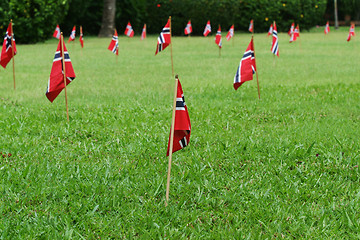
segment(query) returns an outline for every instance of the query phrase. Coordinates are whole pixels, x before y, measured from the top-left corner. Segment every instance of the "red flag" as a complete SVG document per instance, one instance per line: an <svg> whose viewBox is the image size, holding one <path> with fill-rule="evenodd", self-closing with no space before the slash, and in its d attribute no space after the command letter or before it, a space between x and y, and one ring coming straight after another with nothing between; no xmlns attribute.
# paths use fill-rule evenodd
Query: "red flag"
<svg viewBox="0 0 360 240"><path fill-rule="evenodd" d="M294 24L293 22L291 25L291 27L288 32L288 35L291 36L293 34L295 25Z"/></svg>
<svg viewBox="0 0 360 240"><path fill-rule="evenodd" d="M347 40L348 41L350 41L352 36L355 36L355 24L351 24L351 26L349 30L349 34Z"/></svg>
<svg viewBox="0 0 360 240"><path fill-rule="evenodd" d="M82 26L80 26L80 35L79 39L82 49L84 47L83 36Z"/></svg>
<svg viewBox="0 0 360 240"><path fill-rule="evenodd" d="M188 34L192 33L192 28L191 21L189 20L184 30L185 35L190 35Z"/></svg>
<svg viewBox="0 0 360 240"><path fill-rule="evenodd" d="M76 26L74 26L70 35L68 42L73 41L75 40Z"/></svg>
<svg viewBox="0 0 360 240"><path fill-rule="evenodd" d="M205 37L211 32L211 28L210 21L209 19L205 27L203 34Z"/></svg>
<svg viewBox="0 0 360 240"><path fill-rule="evenodd" d="M144 25L141 36L141 40L144 40L146 37L146 24L144 24Z"/></svg>
<svg viewBox="0 0 360 240"><path fill-rule="evenodd" d="M272 43L271 52L279 57L279 50L278 41L277 30L275 21L274 20L273 29L273 34Z"/></svg>
<svg viewBox="0 0 360 240"><path fill-rule="evenodd" d="M236 91L244 82L249 81L253 79L253 74L254 74L256 70L256 66L254 48L253 40L252 38L241 60L234 78L234 82L233 86Z"/></svg>
<svg viewBox="0 0 360 240"><path fill-rule="evenodd" d="M249 26L248 30L253 33L254 29L253 24L253 20L251 20Z"/></svg>
<svg viewBox="0 0 360 240"><path fill-rule="evenodd" d="M124 34L129 37L133 37L134 36L134 32L132 26L131 27L130 21L129 21L126 27Z"/></svg>
<svg viewBox="0 0 360 240"><path fill-rule="evenodd" d="M234 35L234 25L232 25L229 30L226 36L227 41L229 41Z"/></svg>
<svg viewBox="0 0 360 240"><path fill-rule="evenodd" d="M269 29L268 32L267 36L272 35L273 31L273 24L271 24Z"/></svg>
<svg viewBox="0 0 360 240"><path fill-rule="evenodd" d="M215 41L215 42L219 47L220 48L222 47L222 43L221 32L221 28L219 24L219 28L216 34Z"/></svg>
<svg viewBox="0 0 360 240"><path fill-rule="evenodd" d="M70 57L67 50L64 42L60 39L56 50L50 75L47 89L46 96L49 100L49 101L53 102L54 100L60 93L65 87L64 82L64 74L62 60L62 53L61 44L63 44L65 64L66 80L66 85L67 85L75 79L75 74L72 65Z"/></svg>
<svg viewBox="0 0 360 240"><path fill-rule="evenodd" d="M115 32L110 43L108 47L108 50L112 51L114 54L118 55L118 36L117 31L115 28Z"/></svg>
<svg viewBox="0 0 360 240"><path fill-rule="evenodd" d="M329 21L327 21L324 31L325 35L329 33L330 32Z"/></svg>
<svg viewBox="0 0 360 240"><path fill-rule="evenodd" d="M158 36L157 46L156 50L155 55L157 55L157 53L164 50L171 42L170 25L170 20L169 18L167 23L162 30L159 37Z"/></svg>
<svg viewBox="0 0 360 240"><path fill-rule="evenodd" d="M1 55L0 61L0 65L4 67L2 68L6 68L7 65L13 56L13 51L15 56L17 52L16 45L14 35L12 31L12 23L11 21L6 32L4 39ZM14 52L12 48L12 47L14 47Z"/></svg>
<svg viewBox="0 0 360 240"><path fill-rule="evenodd" d="M294 31L290 38L290 42L289 40L290 44L291 42L296 41L299 36L299 24L297 24L297 26Z"/></svg>
<svg viewBox="0 0 360 240"><path fill-rule="evenodd" d="M176 81L178 81L177 92L176 107L175 116L174 135L173 144L173 149L172 151L173 153L187 146L190 140L191 125L187 107L185 103L184 95L183 92L181 84L179 80ZM167 156L169 155L170 139L170 135L169 138L167 152Z"/></svg>
<svg viewBox="0 0 360 240"><path fill-rule="evenodd" d="M59 39L60 39L60 33L61 31L59 25L57 25L53 34L53 37Z"/></svg>

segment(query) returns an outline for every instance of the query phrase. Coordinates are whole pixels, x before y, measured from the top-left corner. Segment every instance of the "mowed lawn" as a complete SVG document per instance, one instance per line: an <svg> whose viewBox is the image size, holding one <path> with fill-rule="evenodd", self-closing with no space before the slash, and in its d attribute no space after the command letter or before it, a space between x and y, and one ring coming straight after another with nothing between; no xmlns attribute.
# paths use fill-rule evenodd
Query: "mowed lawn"
<svg viewBox="0 0 360 240"><path fill-rule="evenodd" d="M165 157L171 121L174 80L171 72L170 47L154 56L157 36L150 36L143 42L137 34L133 39L119 36L119 58L106 49L111 40L84 36L85 47L82 51L77 37L76 43L66 43L77 78L68 87L70 123L66 121L64 92L51 104L45 94L54 55L58 42L54 39L34 45L18 45L18 54L15 58L16 76L16 92L13 88L12 63L0 71L0 150L4 156L0 158L0 239L119 239L123 238L160 239L270 239L275 238L296 239L348 239L360 237L360 143L360 64L360 40L357 35L351 42L346 42L347 30L337 31L333 30L326 36L320 31L301 33L299 40L290 44L287 33L279 33L280 58L274 58L270 50L271 37L266 37L266 33L255 35L255 48L261 95L258 100L256 79L241 86L236 92L233 88L233 79L240 60L251 38L249 33L235 33L234 41L227 42L223 31L223 46L220 57L213 35L209 37L173 37L173 56L175 73L179 74L190 116L192 128L189 146L173 155L169 205L164 207L168 158Z"/></svg>

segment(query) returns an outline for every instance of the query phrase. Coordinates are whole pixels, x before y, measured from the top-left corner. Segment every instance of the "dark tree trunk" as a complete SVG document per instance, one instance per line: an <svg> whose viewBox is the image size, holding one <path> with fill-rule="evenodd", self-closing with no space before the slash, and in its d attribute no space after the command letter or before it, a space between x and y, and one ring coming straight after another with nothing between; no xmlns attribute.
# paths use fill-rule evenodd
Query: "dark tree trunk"
<svg viewBox="0 0 360 240"><path fill-rule="evenodd" d="M102 23L100 31L98 36L101 37L110 37L113 35L115 26L115 20L116 4L116 0L104 0L103 15L102 19Z"/></svg>

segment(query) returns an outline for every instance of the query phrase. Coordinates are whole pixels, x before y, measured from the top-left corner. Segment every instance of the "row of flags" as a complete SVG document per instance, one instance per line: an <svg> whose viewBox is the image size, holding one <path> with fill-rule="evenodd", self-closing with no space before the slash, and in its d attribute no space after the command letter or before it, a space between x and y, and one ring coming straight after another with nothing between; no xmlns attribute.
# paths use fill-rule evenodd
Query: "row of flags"
<svg viewBox="0 0 360 240"><path fill-rule="evenodd" d="M73 26L73 28L69 37L69 38L68 42L73 41L75 41L76 35L76 26ZM55 38L60 39L60 35L61 31L59 25L57 25L54 31L53 36ZM80 34L79 41L82 48L84 47L83 34L82 26L80 26Z"/></svg>

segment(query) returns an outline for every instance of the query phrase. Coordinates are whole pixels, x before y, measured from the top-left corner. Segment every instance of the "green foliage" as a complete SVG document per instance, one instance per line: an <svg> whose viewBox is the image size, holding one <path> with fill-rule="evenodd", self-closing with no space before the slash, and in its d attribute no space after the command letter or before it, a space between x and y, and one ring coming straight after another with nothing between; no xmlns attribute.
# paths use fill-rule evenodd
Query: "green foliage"
<svg viewBox="0 0 360 240"><path fill-rule="evenodd" d="M58 23L64 18L64 12L66 12L68 7L68 1L66 0L5 0L5 3L0 5L3 10L0 20L0 29L6 29L9 23L10 19L13 19L14 27L13 25L16 41L19 43L33 43L46 40L52 33L57 23Z"/></svg>

